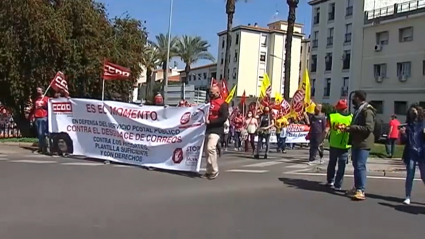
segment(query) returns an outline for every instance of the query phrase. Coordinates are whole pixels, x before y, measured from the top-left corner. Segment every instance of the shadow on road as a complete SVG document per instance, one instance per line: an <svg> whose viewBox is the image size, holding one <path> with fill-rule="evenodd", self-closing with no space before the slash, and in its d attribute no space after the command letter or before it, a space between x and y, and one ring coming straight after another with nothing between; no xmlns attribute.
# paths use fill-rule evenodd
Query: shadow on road
<svg viewBox="0 0 425 239"><path fill-rule="evenodd" d="M339 196L344 196L345 198L345 193L343 190L342 192L336 191L317 181L312 181L304 179L301 179L287 178L282 177L278 180L289 186L294 188L311 191L327 193Z"/></svg>
<svg viewBox="0 0 425 239"><path fill-rule="evenodd" d="M408 205L392 204L380 202L379 205L380 205L392 208L398 211L411 214L417 215L421 214L425 214L425 207L421 206Z"/></svg>

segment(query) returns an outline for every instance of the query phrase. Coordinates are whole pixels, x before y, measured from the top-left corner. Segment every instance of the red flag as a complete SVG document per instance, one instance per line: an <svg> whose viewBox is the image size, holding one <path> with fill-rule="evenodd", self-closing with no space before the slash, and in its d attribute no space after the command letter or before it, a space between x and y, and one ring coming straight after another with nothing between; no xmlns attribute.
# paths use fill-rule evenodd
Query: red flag
<svg viewBox="0 0 425 239"><path fill-rule="evenodd" d="M226 80L224 79L222 79L221 82L221 90L220 94L222 98L222 99L226 99L229 93L227 86Z"/></svg>
<svg viewBox="0 0 425 239"><path fill-rule="evenodd" d="M240 100L241 105L245 105L246 101L246 94L245 89L241 98L241 102Z"/></svg>
<svg viewBox="0 0 425 239"><path fill-rule="evenodd" d="M66 98L68 95L69 97L69 93L67 81L66 81L64 73L60 72L57 72L55 76L50 83L50 87L54 89L56 92L60 92L64 94Z"/></svg>
<svg viewBox="0 0 425 239"><path fill-rule="evenodd" d="M216 79L212 78L211 82L210 87L218 86L218 83Z"/></svg>
<svg viewBox="0 0 425 239"><path fill-rule="evenodd" d="M105 60L103 69L104 68L102 77L105 81L106 80L125 79L129 77L130 77L130 69L120 66L116 64L111 63Z"/></svg>

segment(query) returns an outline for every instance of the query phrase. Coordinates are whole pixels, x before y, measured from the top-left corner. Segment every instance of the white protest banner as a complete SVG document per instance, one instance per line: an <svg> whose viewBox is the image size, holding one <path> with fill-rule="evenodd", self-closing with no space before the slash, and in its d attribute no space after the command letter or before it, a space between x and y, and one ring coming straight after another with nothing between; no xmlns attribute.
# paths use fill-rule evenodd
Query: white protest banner
<svg viewBox="0 0 425 239"><path fill-rule="evenodd" d="M205 135L205 118L210 105L201 105L190 107L141 106L122 102L93 100L89 99L69 99L62 98L49 100L49 131L67 143L69 153L79 155L122 163L173 170L199 172Z"/></svg>
<svg viewBox="0 0 425 239"><path fill-rule="evenodd" d="M286 143L304 143L308 144L310 141L305 139L308 133L310 128L308 125L295 124L291 124L287 127L286 136ZM272 143L277 143L276 131L273 129L270 136L269 142ZM258 140L258 136L255 136L255 137L254 141L257 142Z"/></svg>

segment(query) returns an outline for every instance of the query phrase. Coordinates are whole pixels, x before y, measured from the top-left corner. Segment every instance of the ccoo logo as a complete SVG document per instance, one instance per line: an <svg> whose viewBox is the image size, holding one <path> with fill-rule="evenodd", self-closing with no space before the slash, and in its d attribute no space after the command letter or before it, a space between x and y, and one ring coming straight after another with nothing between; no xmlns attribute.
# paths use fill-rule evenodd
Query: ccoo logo
<svg viewBox="0 0 425 239"><path fill-rule="evenodd" d="M189 122L191 118L191 113L189 112L187 112L183 114L180 120L180 124L184 125L189 123Z"/></svg>
<svg viewBox="0 0 425 239"><path fill-rule="evenodd" d="M182 148L176 148L173 153L172 159L175 164L180 164L182 162L183 158L183 152Z"/></svg>
<svg viewBox="0 0 425 239"><path fill-rule="evenodd" d="M72 104L69 102L62 102L60 103L52 103L53 112L58 113L72 113Z"/></svg>

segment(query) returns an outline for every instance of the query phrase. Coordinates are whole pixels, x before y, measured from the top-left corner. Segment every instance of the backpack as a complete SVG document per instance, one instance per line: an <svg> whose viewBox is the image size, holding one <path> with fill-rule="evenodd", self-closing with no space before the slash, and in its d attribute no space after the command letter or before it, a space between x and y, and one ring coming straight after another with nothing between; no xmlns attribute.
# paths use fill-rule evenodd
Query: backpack
<svg viewBox="0 0 425 239"><path fill-rule="evenodd" d="M383 122L384 121L379 118L379 117L375 115L374 118L374 128L373 135L374 133L375 142L379 141L382 135Z"/></svg>

